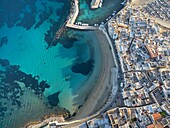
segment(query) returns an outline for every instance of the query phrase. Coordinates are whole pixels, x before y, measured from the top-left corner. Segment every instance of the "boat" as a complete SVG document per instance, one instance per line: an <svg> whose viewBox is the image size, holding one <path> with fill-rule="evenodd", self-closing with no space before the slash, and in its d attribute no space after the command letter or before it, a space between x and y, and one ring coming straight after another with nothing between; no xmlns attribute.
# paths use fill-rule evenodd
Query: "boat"
<svg viewBox="0 0 170 128"><path fill-rule="evenodd" d="M102 2L100 2L99 7L102 8Z"/></svg>
<svg viewBox="0 0 170 128"><path fill-rule="evenodd" d="M116 13L112 13L112 16L116 15L114 14Z"/></svg>
<svg viewBox="0 0 170 128"><path fill-rule="evenodd" d="M125 5L126 4L126 0L125 0L120 4Z"/></svg>
<svg viewBox="0 0 170 128"><path fill-rule="evenodd" d="M102 6L103 0L101 0L99 4L100 9Z"/></svg>

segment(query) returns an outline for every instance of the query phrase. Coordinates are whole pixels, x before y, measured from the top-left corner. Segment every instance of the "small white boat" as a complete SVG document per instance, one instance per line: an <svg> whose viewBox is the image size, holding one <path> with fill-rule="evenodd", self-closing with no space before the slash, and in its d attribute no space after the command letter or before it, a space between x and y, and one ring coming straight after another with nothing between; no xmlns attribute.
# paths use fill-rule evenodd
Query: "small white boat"
<svg viewBox="0 0 170 128"><path fill-rule="evenodd" d="M112 13L112 16L116 15L114 14L116 13Z"/></svg>
<svg viewBox="0 0 170 128"><path fill-rule="evenodd" d="M100 2L99 7L102 8L102 2Z"/></svg>
<svg viewBox="0 0 170 128"><path fill-rule="evenodd" d="M125 5L126 4L126 0L125 0L120 4Z"/></svg>

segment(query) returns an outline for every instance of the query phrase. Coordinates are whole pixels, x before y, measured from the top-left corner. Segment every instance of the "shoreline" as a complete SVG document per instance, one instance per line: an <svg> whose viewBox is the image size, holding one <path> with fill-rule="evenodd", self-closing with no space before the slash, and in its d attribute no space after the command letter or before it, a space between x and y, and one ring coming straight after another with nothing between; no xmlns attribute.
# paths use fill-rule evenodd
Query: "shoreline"
<svg viewBox="0 0 170 128"><path fill-rule="evenodd" d="M77 113L77 111L79 111L87 100L89 95L90 94L93 87L93 84L96 84L96 82L98 78L99 77L100 77L101 72L100 68L101 69L103 65L102 63L103 61L102 56L101 49L98 43L98 39L95 37L94 41L90 42L87 42L90 52L90 56L92 57L90 57L94 62L94 66L92 70L88 75L89 77L82 83L80 89L79 87L79 92L77 93L78 97L74 100L78 101L76 100L81 101L83 101L81 105L80 105L81 107L76 109L75 113ZM94 36L96 35L94 31L90 31L89 34L89 36L93 35ZM101 57L98 57L99 56Z"/></svg>
<svg viewBox="0 0 170 128"><path fill-rule="evenodd" d="M102 68L100 72L99 79L97 78L90 83L91 85L92 83L93 87L82 107L78 110L78 112L75 117L74 117L70 120L74 120L84 118L88 116L92 115L103 107L103 106L107 101L109 96L110 88L112 88L111 81L111 69L115 67L116 67L115 64L114 60L112 56L108 40L107 39L103 32L100 30L95 30L95 35L98 41L99 45L101 49L102 61L103 61ZM86 83L84 84L90 84L88 83L90 82ZM109 58L111 59L108 59Z"/></svg>
<svg viewBox="0 0 170 128"><path fill-rule="evenodd" d="M89 94L89 96L87 96L85 102L84 102L82 107L78 109L78 113L73 117L67 119L63 124L68 125L66 124L79 123L86 120L87 120L100 114L101 108L105 107L105 105L107 105L109 98L112 92L111 91L115 86L115 82L111 83L111 76L115 77L116 76L112 74L112 68L118 68L117 65L117 60L114 59L118 59L112 55L112 52L109 40L108 40L107 36L103 31L96 27L97 28L95 28L90 30L95 32L95 37L97 38L99 45L101 49L101 53L103 57L103 65L101 73L99 76L99 80L96 79L98 78L94 78L97 80L93 81L92 81L95 85L94 84ZM72 28L72 26L67 25L69 24L68 21L66 25L68 28ZM126 7L126 6L122 8L116 15L123 9ZM81 30L79 27L77 30ZM88 28L87 26L83 26L83 27L87 27ZM73 1L77 1L79 0L75 0ZM116 91L115 96L117 93ZM74 25L74 24L75 23L71 24ZM87 83L86 83L84 84L89 84ZM51 122L50 122L48 123L53 123ZM94 76L96 77L98 76Z"/></svg>
<svg viewBox="0 0 170 128"><path fill-rule="evenodd" d="M60 122L64 122L64 119L62 115L50 114L45 114L47 115L43 115L45 116L43 117L39 120L30 122L23 127L28 128L35 128L44 126L48 125L49 120L50 121L59 120Z"/></svg>
<svg viewBox="0 0 170 128"><path fill-rule="evenodd" d="M95 76L95 82L93 78L92 77L92 82L91 84L94 84L91 90L91 92L89 92L89 96L87 96L86 100L83 104L83 106L79 109L78 110L75 116L67 119L63 124L67 127L67 125L73 125L78 124L91 118L96 116L100 114L101 108L103 108L106 103L108 102L111 92L115 85L116 84L112 83L111 76L112 75L111 71L113 68L117 68L115 63L116 63L111 51L109 41L106 36L102 31L98 29L94 31L94 32L99 44L99 46L101 49L102 60L103 62L102 68L100 72L99 78L99 80L97 76ZM57 121L55 119L54 121L50 121L49 123L53 123ZM86 84L89 84L90 80L89 82L85 83L84 88ZM80 89L80 91L83 91L83 89ZM29 127L29 126L27 123L27 127ZM43 122L42 120L41 124ZM116 92L115 95L117 94Z"/></svg>
<svg viewBox="0 0 170 128"><path fill-rule="evenodd" d="M74 115L67 119L63 122L57 122L58 120L48 122L48 127L49 125L54 123L58 126L64 125L61 127L66 128L76 127L78 124L84 123L88 124L88 122L90 119L98 117L107 111L107 113L111 122L111 126L114 126L112 120L115 121L112 117L111 119L109 114L110 110L110 107L113 107L113 109L121 107L120 110L124 107L125 107L128 112L128 105L126 105L124 99L122 99L124 103L123 106L116 105L117 100L121 101L118 97L120 94L124 96L120 91L121 91L120 87L122 87L119 81L121 72L120 71L122 65L118 64L119 62L120 64L120 57L118 58L115 54L119 53L115 47L116 47L113 43L112 37L108 34L111 34L106 30L106 26L100 25L100 27L96 30L94 30L94 36L97 40L97 45L95 49L93 50L98 49L98 45L100 48L100 52L102 60L101 67L102 68L98 70L99 74L95 74L93 70L94 77L90 77L86 82L82 84L84 86L80 88L79 92L81 98L81 93L86 90L83 89L86 88L90 86L92 86L89 92L89 95L84 99L86 99L83 103L81 107L76 110ZM119 113L120 115L125 114L121 111ZM129 105L130 107L129 108L135 108L131 105ZM141 104L141 108L146 106L142 105ZM125 6L122 10L129 6ZM117 122L118 128L119 126L119 122ZM121 127L125 127L127 125L125 125ZM120 11L116 14L117 15L118 15ZM124 117L125 116L121 117L123 119ZM94 57L96 58L96 54ZM117 112L114 113L117 114ZM129 122L131 122L130 119ZM125 74L124 77L125 79Z"/></svg>
<svg viewBox="0 0 170 128"><path fill-rule="evenodd" d="M78 111L74 117L70 118L69 118L63 123L59 123L55 121L48 123L51 124L55 123L58 125L64 125L64 128L71 127L75 127L79 124L97 116L101 113L105 111L107 109L111 102L110 101L115 98L115 97L117 93L117 80L115 81L112 79L117 79L117 71L119 71L114 69L117 69L115 62L116 64L116 57L115 59L112 55L112 52L110 48L110 45L109 40L106 35L107 34L104 34L102 30L98 29L95 31L96 37L101 48L101 50L103 57L104 62L101 73L99 79L96 83L93 80L94 86L93 88L92 88L90 93L83 105ZM114 74L113 70L115 70L116 71ZM114 96L113 94L114 92Z"/></svg>

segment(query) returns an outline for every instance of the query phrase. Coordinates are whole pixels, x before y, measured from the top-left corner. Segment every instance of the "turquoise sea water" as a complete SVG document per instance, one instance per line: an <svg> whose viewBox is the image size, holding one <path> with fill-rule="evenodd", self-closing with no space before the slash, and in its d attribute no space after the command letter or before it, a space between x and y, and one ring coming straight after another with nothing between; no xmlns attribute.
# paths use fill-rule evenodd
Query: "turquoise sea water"
<svg viewBox="0 0 170 128"><path fill-rule="evenodd" d="M70 1L66 0L9 0L11 1L1 0L0 3L0 128L18 128L30 121L34 121L41 118L44 114L54 113L59 114L62 112L69 111L72 115L78 107L82 105L92 88L91 84L87 85L86 82L92 77L98 77L102 63L101 53L97 38L95 37L95 33L91 31L79 31L68 29L64 32L60 39L55 39L55 33L65 22L70 10ZM83 4L79 7L85 11L90 12L90 18L96 15L91 21L92 22L98 21L98 17L103 18L103 15L98 16L86 7L88 2ZM87 20L87 14L82 14L79 19ZM105 11L105 15L110 15L110 12Z"/></svg>
<svg viewBox="0 0 170 128"><path fill-rule="evenodd" d="M110 16L111 16L114 11L118 12L119 11L123 8L124 5L120 4L125 0L103 0L102 8L94 9L95 10L90 9L90 6L91 0L79 0L80 10L79 15L76 22L83 22L88 23L92 25L96 23L106 22L106 19Z"/></svg>

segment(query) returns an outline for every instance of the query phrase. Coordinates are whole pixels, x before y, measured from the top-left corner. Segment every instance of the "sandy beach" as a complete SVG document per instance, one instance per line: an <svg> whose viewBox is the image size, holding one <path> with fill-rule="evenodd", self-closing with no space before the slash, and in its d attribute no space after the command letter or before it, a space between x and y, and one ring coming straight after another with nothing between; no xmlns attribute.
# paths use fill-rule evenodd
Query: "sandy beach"
<svg viewBox="0 0 170 128"><path fill-rule="evenodd" d="M79 124L84 122L98 115L99 113L98 111L101 109L108 100L110 94L113 86L113 84L111 80L111 69L116 67L115 64L112 53L110 48L109 43L106 37L103 33L103 32L99 30L95 30L95 35L98 40L99 47L101 48L102 62L100 73L98 76L94 75L96 77L90 77L88 81L85 84L80 90L80 94L81 96L81 91L83 92L86 87L85 86L90 84L93 88L90 93L82 107L77 112L75 117L70 119L65 122L60 124L64 125L64 128L70 128L75 127ZM112 73L112 77L113 79L113 75ZM115 94L116 96L116 91ZM98 47L97 45L96 47ZM52 121L51 123L53 123Z"/></svg>
<svg viewBox="0 0 170 128"><path fill-rule="evenodd" d="M110 82L111 74L111 68L115 67L115 64L112 55L109 45L109 44L107 41L107 39L104 34L100 30L96 30L95 33L98 40L99 44L100 45L102 54L101 54L103 59L103 63L101 69L101 73L98 75L100 76L94 79L87 82L86 84L91 84L93 87L92 91L91 91L89 96L88 96L86 101L83 106L78 112L74 120L79 119L81 119L91 115L98 111L107 101L108 97L110 93L110 91L112 87L111 80Z"/></svg>

